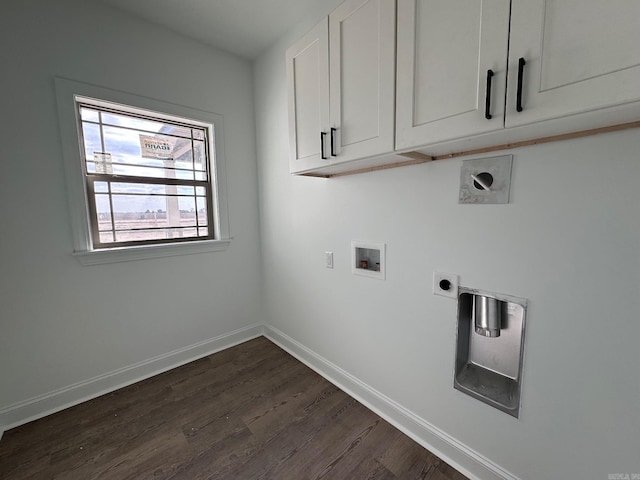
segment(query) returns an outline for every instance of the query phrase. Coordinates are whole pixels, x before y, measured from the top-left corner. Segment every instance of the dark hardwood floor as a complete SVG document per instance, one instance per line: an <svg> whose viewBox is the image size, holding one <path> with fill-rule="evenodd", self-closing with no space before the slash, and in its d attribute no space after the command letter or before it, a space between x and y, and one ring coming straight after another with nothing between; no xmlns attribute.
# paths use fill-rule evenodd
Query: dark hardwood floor
<svg viewBox="0 0 640 480"><path fill-rule="evenodd" d="M8 431L0 441L0 480L44 479L114 480L137 479L275 479L292 480L315 479L406 479L461 480L465 477L317 374L266 339L261 337L55 414Z"/></svg>

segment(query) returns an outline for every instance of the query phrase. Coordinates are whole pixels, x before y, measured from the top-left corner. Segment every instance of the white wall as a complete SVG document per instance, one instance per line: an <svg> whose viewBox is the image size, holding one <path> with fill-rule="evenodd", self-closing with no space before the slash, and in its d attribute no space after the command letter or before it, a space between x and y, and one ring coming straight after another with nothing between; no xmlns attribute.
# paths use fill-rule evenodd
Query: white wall
<svg viewBox="0 0 640 480"><path fill-rule="evenodd" d="M514 155L511 204L493 206L457 205L460 159L331 179L296 177L288 174L285 49L314 24L306 22L261 56L254 65L261 228L268 317L270 324L520 479L606 479L609 473L640 473L638 442L640 438L640 378L638 374L640 327L640 211L638 207L640 134L635 130L509 151ZM517 420L452 389L456 301L431 295L431 277L434 270L458 273L464 286L529 298L521 417ZM350 240L354 239L387 243L387 278L386 282L350 274ZM335 270L324 269L324 251L334 251ZM338 2L316 11L316 22Z"/></svg>
<svg viewBox="0 0 640 480"><path fill-rule="evenodd" d="M249 63L138 20L98 3L79 0L3 0L0 17L0 99L1 103L0 152L2 171L0 178L1 257L0 294L0 410L50 392L240 329L260 320L259 236L251 67ZM72 244L54 89L54 75L218 113L224 118L230 228L233 240L227 251L86 267L71 256Z"/></svg>

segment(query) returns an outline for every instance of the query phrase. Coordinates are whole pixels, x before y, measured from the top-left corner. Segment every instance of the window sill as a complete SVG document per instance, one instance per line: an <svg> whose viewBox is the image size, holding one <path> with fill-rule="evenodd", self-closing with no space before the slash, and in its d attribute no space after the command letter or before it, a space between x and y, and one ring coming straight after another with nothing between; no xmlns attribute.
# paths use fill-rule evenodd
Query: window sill
<svg viewBox="0 0 640 480"><path fill-rule="evenodd" d="M85 266L141 260L155 258L221 251L226 250L232 239L223 239L221 240L213 240L181 243L142 246L134 247L124 247L109 249L78 252L74 252L73 256L77 258L80 263Z"/></svg>

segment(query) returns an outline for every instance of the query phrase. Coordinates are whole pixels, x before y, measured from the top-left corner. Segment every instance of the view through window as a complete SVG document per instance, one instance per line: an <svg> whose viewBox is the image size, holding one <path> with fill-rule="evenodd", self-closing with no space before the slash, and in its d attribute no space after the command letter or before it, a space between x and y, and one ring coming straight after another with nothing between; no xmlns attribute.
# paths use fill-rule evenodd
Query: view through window
<svg viewBox="0 0 640 480"><path fill-rule="evenodd" d="M185 119L167 119L157 114L128 107L106 106L101 102L83 101L77 103L79 115L85 179L88 198L93 248L100 249L124 246L206 240L214 239L213 196L210 168L211 153L209 142L212 135L212 126Z"/></svg>

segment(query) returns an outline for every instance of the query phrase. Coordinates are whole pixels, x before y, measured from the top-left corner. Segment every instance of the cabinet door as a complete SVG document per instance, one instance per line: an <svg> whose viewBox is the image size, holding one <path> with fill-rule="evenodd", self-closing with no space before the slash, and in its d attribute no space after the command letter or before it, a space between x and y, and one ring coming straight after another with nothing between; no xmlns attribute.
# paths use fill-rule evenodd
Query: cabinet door
<svg viewBox="0 0 640 480"><path fill-rule="evenodd" d="M329 165L328 150L329 101L328 54L328 22L326 18L311 31L287 50L286 57L286 71L288 87L289 132L290 144L290 173L299 172Z"/></svg>
<svg viewBox="0 0 640 480"><path fill-rule="evenodd" d="M394 148L394 114L395 28L395 0L347 0L329 16L330 48L330 96L331 102L330 117L332 133L330 149L335 163L391 152Z"/></svg>
<svg viewBox="0 0 640 480"><path fill-rule="evenodd" d="M509 27L510 0L469 1L465 0L398 0L397 100L396 149L404 149L497 130L504 128L504 105ZM488 87L489 69L492 74ZM486 98L490 94L488 107Z"/></svg>
<svg viewBox="0 0 640 480"><path fill-rule="evenodd" d="M640 0L513 0L507 105L506 126L516 126L594 110L640 100ZM518 90L518 70L520 57L526 61L522 67L521 112L517 112Z"/></svg>

